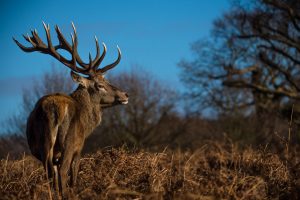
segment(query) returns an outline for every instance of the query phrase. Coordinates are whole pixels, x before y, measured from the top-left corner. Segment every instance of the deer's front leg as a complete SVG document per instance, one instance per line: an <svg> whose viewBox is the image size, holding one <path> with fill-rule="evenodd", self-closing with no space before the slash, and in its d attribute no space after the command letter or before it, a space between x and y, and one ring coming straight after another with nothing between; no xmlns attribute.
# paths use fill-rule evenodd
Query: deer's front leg
<svg viewBox="0 0 300 200"><path fill-rule="evenodd" d="M77 177L80 163L80 153L76 153L73 157L73 159L71 169L71 187L74 187L77 181Z"/></svg>
<svg viewBox="0 0 300 200"><path fill-rule="evenodd" d="M68 173L72 160L73 154L72 149L68 148L66 148L62 154L61 165L59 169L59 176L60 182L59 180L60 186L60 191L63 197L63 198L67 197L67 187L68 177Z"/></svg>

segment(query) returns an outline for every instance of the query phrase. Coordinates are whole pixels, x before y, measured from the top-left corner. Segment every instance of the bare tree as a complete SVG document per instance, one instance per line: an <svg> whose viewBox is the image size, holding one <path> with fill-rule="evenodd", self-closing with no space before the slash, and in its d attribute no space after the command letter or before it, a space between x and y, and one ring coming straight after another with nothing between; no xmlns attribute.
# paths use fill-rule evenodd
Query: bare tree
<svg viewBox="0 0 300 200"><path fill-rule="evenodd" d="M236 109L241 111L244 107L249 112L249 106L254 105L257 114L261 114L273 110L278 109L282 103L288 99L300 100L300 90L299 86L300 74L300 64L299 60L300 52L299 44L300 32L300 2L293 0L258 0L245 4L241 1L219 19L215 21L211 38L194 43L192 50L196 55L195 61L183 61L179 64L183 70L182 78L184 82L190 86L192 91L191 95L197 100L202 98L207 106L221 108L222 111Z"/></svg>
<svg viewBox="0 0 300 200"><path fill-rule="evenodd" d="M132 72L124 72L115 76L110 77L117 85L121 86L129 93L131 101L126 107L114 108L104 111L107 117L103 120L102 126L97 129L95 134L87 142L89 148L94 148L92 142L106 138L106 141L105 145L121 145L125 143L129 146L142 147L153 147L162 144L169 145L169 139L174 139L175 129L179 127L180 122L176 124L173 123L169 128L162 131L164 126L167 126L167 121L172 117L177 116L176 112L179 99L177 97L176 92L157 80L147 72L141 69L133 68Z"/></svg>

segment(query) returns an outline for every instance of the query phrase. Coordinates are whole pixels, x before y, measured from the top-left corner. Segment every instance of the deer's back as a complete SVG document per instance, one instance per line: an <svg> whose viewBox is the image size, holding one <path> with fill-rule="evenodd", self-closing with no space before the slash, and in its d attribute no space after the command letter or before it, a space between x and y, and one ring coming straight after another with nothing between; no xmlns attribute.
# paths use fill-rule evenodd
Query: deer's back
<svg viewBox="0 0 300 200"><path fill-rule="evenodd" d="M64 94L58 94L47 95L41 98L36 104L34 109L31 113L28 119L27 124L27 129L26 131L28 143L31 151L34 156L40 160L41 160L41 152L45 142L49 141L49 138L54 136L51 134L51 130L63 128L68 129L72 120L75 115L76 111L76 101L69 96Z"/></svg>

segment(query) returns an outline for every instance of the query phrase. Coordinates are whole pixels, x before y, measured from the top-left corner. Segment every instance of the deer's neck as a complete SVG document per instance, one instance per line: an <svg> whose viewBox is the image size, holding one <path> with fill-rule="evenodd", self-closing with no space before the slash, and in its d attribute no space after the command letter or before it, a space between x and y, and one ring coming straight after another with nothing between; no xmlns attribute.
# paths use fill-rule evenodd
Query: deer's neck
<svg viewBox="0 0 300 200"><path fill-rule="evenodd" d="M100 124L101 120L102 113L101 106L99 103L93 102L89 93L86 89L79 87L70 95L77 103L77 113L80 121L86 128L85 127L86 133L84 134L88 135L89 134Z"/></svg>

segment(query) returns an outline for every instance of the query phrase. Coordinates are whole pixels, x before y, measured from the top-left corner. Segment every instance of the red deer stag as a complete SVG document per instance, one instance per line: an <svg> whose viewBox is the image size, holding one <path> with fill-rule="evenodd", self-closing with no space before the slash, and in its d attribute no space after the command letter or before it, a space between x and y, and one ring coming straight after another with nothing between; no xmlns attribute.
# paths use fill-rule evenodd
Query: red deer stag
<svg viewBox="0 0 300 200"><path fill-rule="evenodd" d="M102 110L105 107L128 103L128 95L124 92L109 83L104 77L104 73L113 68L121 61L121 52L118 46L118 57L115 62L102 68L98 68L105 56L106 52L106 47L103 42L103 52L100 56L100 50L97 38L95 36L96 48L96 55L94 59L89 55L89 63L84 63L78 54L77 48L78 44L76 29L72 22L73 32L71 45L65 38L57 25L55 28L59 43L56 47L52 43L50 33L50 27L43 23L46 32L47 41L46 45L38 35L37 30L31 31L32 35L23 36L33 47L26 47L13 38L16 43L23 51L28 52L38 51L45 54L49 54L71 69L71 76L74 81L79 84L76 90L69 95L59 93L47 95L38 100L28 119L26 133L29 146L32 154L43 163L48 178L53 178L53 183L56 189L60 191L62 195L66 194L68 178L68 171L70 171L70 187L75 185L78 171L80 155L86 138L101 122ZM66 58L57 51L64 50L71 54L71 59ZM81 77L79 74L86 75Z"/></svg>

